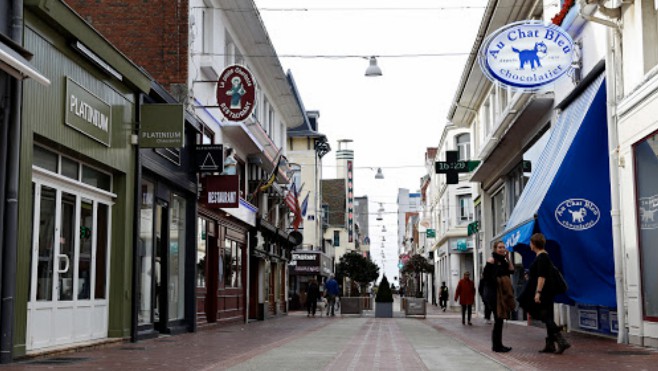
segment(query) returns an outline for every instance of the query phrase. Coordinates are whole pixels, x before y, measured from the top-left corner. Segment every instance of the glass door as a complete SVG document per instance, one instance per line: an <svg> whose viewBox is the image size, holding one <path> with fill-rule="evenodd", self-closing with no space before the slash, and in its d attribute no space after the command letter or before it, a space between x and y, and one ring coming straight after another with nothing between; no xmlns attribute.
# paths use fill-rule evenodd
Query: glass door
<svg viewBox="0 0 658 371"><path fill-rule="evenodd" d="M56 180L50 181L35 176L33 186L33 232L32 261L28 309L28 350L92 339L106 337L108 321L107 284L110 227L109 206L110 202L107 198L97 197L83 189Z"/></svg>

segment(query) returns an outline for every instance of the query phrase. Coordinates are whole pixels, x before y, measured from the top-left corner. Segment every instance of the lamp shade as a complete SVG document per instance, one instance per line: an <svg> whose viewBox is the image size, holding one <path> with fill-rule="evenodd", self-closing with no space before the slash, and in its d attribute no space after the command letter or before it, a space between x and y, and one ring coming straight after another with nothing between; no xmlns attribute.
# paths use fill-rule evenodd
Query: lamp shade
<svg viewBox="0 0 658 371"><path fill-rule="evenodd" d="M382 72L378 65L377 66L377 61L375 57L373 55L369 60L369 65L366 70L365 75L366 76L370 77L375 76L382 76Z"/></svg>

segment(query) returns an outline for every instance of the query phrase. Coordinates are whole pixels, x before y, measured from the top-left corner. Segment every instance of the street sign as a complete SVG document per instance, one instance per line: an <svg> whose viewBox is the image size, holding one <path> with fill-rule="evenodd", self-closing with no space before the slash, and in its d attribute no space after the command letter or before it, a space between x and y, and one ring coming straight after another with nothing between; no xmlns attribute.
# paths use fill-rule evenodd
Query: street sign
<svg viewBox="0 0 658 371"><path fill-rule="evenodd" d="M436 237L436 233L435 229L427 229L426 232L426 237L429 238L434 238Z"/></svg>
<svg viewBox="0 0 658 371"><path fill-rule="evenodd" d="M472 171L479 165L480 161L462 161L458 160L459 156L459 151L446 151L446 162L435 162L435 173L446 174L446 184L458 184L459 179L458 177L458 173L464 173Z"/></svg>
<svg viewBox="0 0 658 371"><path fill-rule="evenodd" d="M479 229L479 221L475 221L467 225L467 235L470 236L476 233L478 233Z"/></svg>

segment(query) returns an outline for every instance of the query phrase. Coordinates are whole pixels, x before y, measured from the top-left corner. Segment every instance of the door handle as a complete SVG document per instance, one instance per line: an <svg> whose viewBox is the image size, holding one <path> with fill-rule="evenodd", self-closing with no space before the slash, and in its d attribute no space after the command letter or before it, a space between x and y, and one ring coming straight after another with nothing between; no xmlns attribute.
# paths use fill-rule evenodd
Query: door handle
<svg viewBox="0 0 658 371"><path fill-rule="evenodd" d="M58 258L60 261L60 263L63 259L65 262L65 267L64 269L60 269L61 264L58 264L58 266L57 273L61 273L60 274L68 272L70 265L70 260L68 256L63 254L58 254Z"/></svg>

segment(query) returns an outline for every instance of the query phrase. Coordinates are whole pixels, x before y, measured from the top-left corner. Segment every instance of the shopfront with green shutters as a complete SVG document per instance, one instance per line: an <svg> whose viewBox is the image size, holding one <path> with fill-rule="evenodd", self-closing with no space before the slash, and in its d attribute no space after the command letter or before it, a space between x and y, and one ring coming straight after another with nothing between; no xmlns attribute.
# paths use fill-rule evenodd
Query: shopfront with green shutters
<svg viewBox="0 0 658 371"><path fill-rule="evenodd" d="M150 92L151 79L127 59L61 1L25 0L24 45L37 52L32 62L52 81L49 88L28 80L23 87L23 101L19 180L20 184L15 314L14 319L14 357L131 336L132 275L135 215L137 135L136 129L141 95Z"/></svg>

